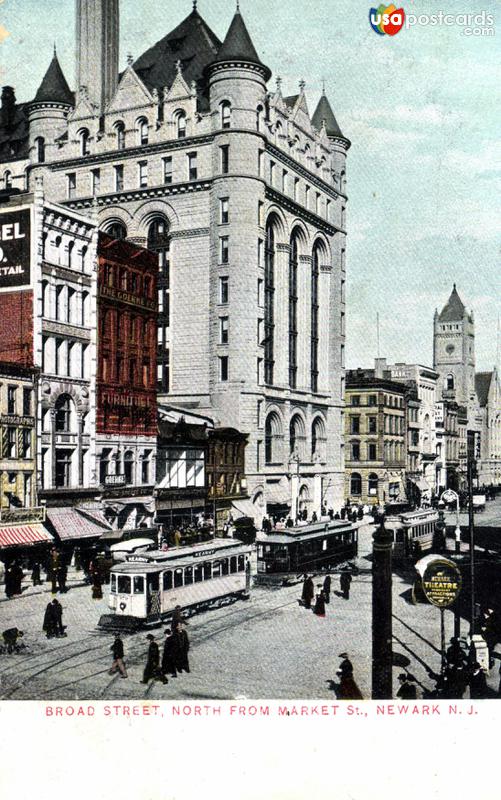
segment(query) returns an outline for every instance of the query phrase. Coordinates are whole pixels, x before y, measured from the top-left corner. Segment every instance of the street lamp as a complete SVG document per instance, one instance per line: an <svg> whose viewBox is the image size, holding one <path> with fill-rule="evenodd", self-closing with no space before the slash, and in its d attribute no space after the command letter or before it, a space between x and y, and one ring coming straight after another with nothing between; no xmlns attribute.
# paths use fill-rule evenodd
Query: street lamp
<svg viewBox="0 0 501 800"><path fill-rule="evenodd" d="M289 469L291 473L291 501L294 500L294 523L296 524L298 520L299 510L299 481L300 461L300 457L296 450L294 451L289 458ZM295 474L292 474L291 468L291 464L295 464ZM293 480L295 479L295 491L293 491L294 485ZM292 502L291 504L291 511L292 509Z"/></svg>
<svg viewBox="0 0 501 800"><path fill-rule="evenodd" d="M442 494L440 498L440 502L447 503L456 502L456 516L455 539L455 552L460 553L461 531L459 520L459 497L458 493L451 489L446 489Z"/></svg>

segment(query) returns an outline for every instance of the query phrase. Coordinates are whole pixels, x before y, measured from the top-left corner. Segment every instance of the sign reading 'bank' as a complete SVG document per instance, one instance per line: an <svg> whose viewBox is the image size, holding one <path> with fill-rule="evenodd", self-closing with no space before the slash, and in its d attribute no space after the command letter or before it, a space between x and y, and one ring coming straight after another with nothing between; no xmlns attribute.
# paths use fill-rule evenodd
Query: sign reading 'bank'
<svg viewBox="0 0 501 800"><path fill-rule="evenodd" d="M0 291L10 290L31 285L31 212L29 208L0 210Z"/></svg>

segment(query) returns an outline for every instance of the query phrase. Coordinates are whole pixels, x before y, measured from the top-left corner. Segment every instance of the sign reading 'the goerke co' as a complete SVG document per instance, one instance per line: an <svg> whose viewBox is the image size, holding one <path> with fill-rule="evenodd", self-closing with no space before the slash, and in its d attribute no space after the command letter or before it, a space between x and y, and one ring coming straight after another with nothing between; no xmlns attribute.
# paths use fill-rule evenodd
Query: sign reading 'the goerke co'
<svg viewBox="0 0 501 800"><path fill-rule="evenodd" d="M31 213L29 208L11 209L0 210L0 291L31 286Z"/></svg>

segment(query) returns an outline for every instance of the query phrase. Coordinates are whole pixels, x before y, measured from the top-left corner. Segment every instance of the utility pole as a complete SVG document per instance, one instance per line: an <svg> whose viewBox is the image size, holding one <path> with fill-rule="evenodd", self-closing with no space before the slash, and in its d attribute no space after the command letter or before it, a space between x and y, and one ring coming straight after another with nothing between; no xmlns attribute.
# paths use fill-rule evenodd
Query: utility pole
<svg viewBox="0 0 501 800"><path fill-rule="evenodd" d="M475 456L475 432L467 431L467 474L468 508L469 538L470 572L470 584L471 588L470 607L470 638L476 633L475 625L476 620L475 609L475 563L474 540L474 520L473 497L473 479L476 467Z"/></svg>
<svg viewBox="0 0 501 800"><path fill-rule="evenodd" d="M383 517L379 526L373 534L372 593L372 699L386 700L392 698L393 685L392 680L392 552L393 538L392 533L385 529Z"/></svg>

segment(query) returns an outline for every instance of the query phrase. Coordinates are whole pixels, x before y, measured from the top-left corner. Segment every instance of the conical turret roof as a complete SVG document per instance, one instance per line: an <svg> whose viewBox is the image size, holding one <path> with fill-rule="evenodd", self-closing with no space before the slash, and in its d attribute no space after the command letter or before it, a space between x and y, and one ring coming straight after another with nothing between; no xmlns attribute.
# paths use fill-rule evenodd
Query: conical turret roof
<svg viewBox="0 0 501 800"><path fill-rule="evenodd" d="M52 60L32 103L59 103L74 106L74 96L69 87L61 68L55 50Z"/></svg>
<svg viewBox="0 0 501 800"><path fill-rule="evenodd" d="M327 135L333 137L345 138L338 124L327 96L323 92L312 118L312 123L319 131L322 127L322 124L325 123Z"/></svg>
<svg viewBox="0 0 501 800"><path fill-rule="evenodd" d="M224 41L213 63L220 63L228 61L240 61L258 65L264 68L267 74L267 81L271 75L271 71L261 61L258 55L239 9L237 9L230 26Z"/></svg>
<svg viewBox="0 0 501 800"><path fill-rule="evenodd" d="M449 299L439 315L439 322L448 322L459 321L463 319L465 311L465 307L456 289L456 284L454 284L453 289L449 298Z"/></svg>

